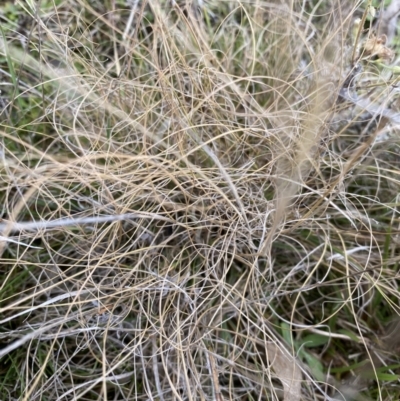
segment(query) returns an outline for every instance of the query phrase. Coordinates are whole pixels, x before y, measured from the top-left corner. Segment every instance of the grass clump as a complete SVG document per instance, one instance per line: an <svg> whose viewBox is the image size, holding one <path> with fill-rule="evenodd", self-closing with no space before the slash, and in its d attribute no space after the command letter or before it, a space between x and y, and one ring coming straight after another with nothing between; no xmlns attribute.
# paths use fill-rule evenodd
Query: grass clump
<svg viewBox="0 0 400 401"><path fill-rule="evenodd" d="M398 275L399 171L397 41L381 27L386 8L367 2L216 1L43 1L1 5L2 29L0 67L3 75L0 167L2 216L0 246L2 280L0 287L0 400L285 400L397 400L400 394L397 319L399 308Z"/></svg>

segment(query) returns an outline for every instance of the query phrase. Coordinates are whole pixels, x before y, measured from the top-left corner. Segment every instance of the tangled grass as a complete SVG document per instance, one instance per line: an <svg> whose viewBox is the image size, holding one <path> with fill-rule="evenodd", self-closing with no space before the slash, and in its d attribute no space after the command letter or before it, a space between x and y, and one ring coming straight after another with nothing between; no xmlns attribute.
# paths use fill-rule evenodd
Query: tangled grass
<svg viewBox="0 0 400 401"><path fill-rule="evenodd" d="M373 43L375 18L371 2L323 1L160 1L43 1L3 5L0 67L3 74L0 165L2 216L0 246L2 279L0 289L0 400L279 400L396 400L400 398L400 361L395 318L399 313L399 145L397 112L399 104L396 74L395 43Z"/></svg>

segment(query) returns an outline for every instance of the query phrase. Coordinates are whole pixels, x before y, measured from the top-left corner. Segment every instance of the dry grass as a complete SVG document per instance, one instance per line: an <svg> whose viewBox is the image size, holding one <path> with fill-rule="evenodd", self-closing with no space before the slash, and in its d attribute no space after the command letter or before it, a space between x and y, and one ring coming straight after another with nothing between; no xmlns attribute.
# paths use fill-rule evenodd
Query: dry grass
<svg viewBox="0 0 400 401"><path fill-rule="evenodd" d="M397 400L400 396L400 369L399 346L393 330L384 327L399 314L399 192L400 188L397 79L393 72L397 59L375 61L374 44L368 41L369 53L362 52L362 43L373 38L372 30L363 31L353 23L358 16L366 27L371 17L364 3L330 0L321 2L261 1L57 1L42 1L3 6L0 66L3 75L1 127L0 196L3 205L0 244L1 263L0 310L0 400L244 400L343 400L358 399ZM395 45L379 42L381 52L383 44L395 55Z"/></svg>

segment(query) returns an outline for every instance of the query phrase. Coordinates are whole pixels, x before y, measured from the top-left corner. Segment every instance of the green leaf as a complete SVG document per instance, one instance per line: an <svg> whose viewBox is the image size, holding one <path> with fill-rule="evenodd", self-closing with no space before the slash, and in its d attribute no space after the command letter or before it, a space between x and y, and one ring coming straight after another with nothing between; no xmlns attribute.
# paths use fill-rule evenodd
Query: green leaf
<svg viewBox="0 0 400 401"><path fill-rule="evenodd" d="M290 327L287 323L283 322L281 324L282 335L285 341L291 346L293 345L292 342L293 342L292 339Z"/></svg>
<svg viewBox="0 0 400 401"><path fill-rule="evenodd" d="M321 362L314 356L303 349L300 353L301 355L305 360L307 364L310 368L313 375L318 381L325 381L326 376L325 375L323 366Z"/></svg>
<svg viewBox="0 0 400 401"><path fill-rule="evenodd" d="M352 332L348 330L344 329L339 329L338 332L342 334L344 334L348 336L354 341L358 343L359 341L358 337Z"/></svg>
<svg viewBox="0 0 400 401"><path fill-rule="evenodd" d="M340 367L336 368L333 368L328 371L331 373L345 373L354 370L363 366L367 363L367 361L363 361L347 366Z"/></svg>
<svg viewBox="0 0 400 401"><path fill-rule="evenodd" d="M311 334L306 336L301 340L301 341L304 347L309 348L318 347L327 344L329 341L329 337L327 336L316 334Z"/></svg>
<svg viewBox="0 0 400 401"><path fill-rule="evenodd" d="M395 374L383 373L377 372L376 376L375 374L371 369L371 371L367 373L364 376L367 378L380 380L378 381L395 381L399 380L400 376Z"/></svg>
<svg viewBox="0 0 400 401"><path fill-rule="evenodd" d="M398 369L400 365L398 364L392 364L394 365L382 366L376 369L376 375L372 369L370 371L366 372L364 376L368 378L375 379L377 379L381 381L392 381L400 379L400 375L395 374L391 373L385 373L388 371L394 369Z"/></svg>

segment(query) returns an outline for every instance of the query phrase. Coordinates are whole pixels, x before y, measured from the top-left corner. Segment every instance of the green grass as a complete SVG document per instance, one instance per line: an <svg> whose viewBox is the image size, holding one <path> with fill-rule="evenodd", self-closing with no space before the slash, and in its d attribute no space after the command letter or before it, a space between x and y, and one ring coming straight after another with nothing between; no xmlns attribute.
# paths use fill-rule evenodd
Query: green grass
<svg viewBox="0 0 400 401"><path fill-rule="evenodd" d="M0 157L0 400L242 400L367 400L394 401L400 398L399 291L399 130L393 113L399 113L398 76L398 36L384 45L396 54L393 60L379 59L361 50L378 22L368 5L379 8L379 2L310 1L306 2L218 1L46 1L1 4L0 72L1 76ZM339 98L340 89L348 89L355 100ZM356 18L365 20L364 29L357 31ZM352 57L360 67L353 70Z"/></svg>

